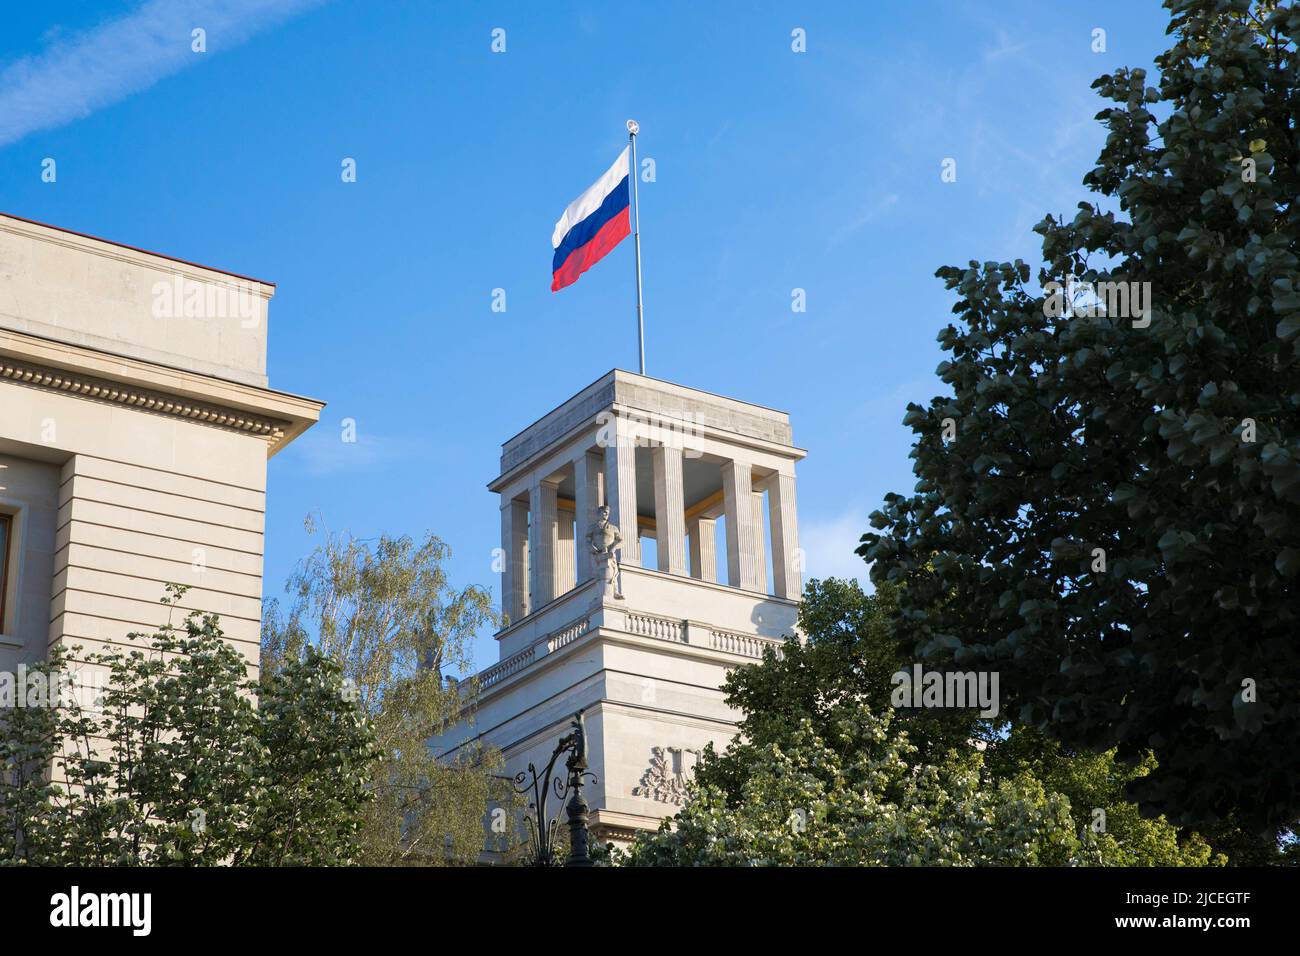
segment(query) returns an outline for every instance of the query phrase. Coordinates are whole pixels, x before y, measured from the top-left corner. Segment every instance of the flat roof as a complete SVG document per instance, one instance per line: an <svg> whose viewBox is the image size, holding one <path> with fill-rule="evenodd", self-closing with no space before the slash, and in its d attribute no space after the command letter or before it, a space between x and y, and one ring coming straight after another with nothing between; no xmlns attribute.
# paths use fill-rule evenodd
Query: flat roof
<svg viewBox="0 0 1300 956"><path fill-rule="evenodd" d="M525 434L543 421L549 416L589 390L605 381L616 376L620 373L637 378L682 389L724 401L743 405L788 417L788 412L778 409L666 380L615 367L546 412L531 423L502 442L503 449L513 441Z"/></svg>
<svg viewBox="0 0 1300 956"><path fill-rule="evenodd" d="M28 224L126 249L158 258L226 275L247 281L259 283L274 288L276 283L196 262L111 240L101 237L5 212L0 212L0 216Z"/></svg>

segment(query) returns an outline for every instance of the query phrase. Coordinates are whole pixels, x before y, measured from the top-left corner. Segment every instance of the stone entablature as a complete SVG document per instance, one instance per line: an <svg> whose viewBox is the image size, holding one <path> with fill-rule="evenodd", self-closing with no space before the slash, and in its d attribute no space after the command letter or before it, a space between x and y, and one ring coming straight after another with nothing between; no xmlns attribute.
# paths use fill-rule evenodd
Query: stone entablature
<svg viewBox="0 0 1300 956"><path fill-rule="evenodd" d="M38 352L42 344L33 337L0 330L0 377L20 384L61 392L92 400L123 405L166 416L189 419L213 426L258 436L266 440L271 454L289 437L298 435L311 424L310 407L304 410L286 409L293 418L272 418L248 412L231 404L222 405L194 400L174 392L166 392L142 386L126 375L113 379L89 375L62 367L17 360L9 356Z"/></svg>
<svg viewBox="0 0 1300 956"><path fill-rule="evenodd" d="M274 284L10 215L0 214L0 326L91 350L264 388L267 384L266 368L269 301L275 292Z"/></svg>
<svg viewBox="0 0 1300 956"><path fill-rule="evenodd" d="M535 455L566 439L574 430L591 423L602 410L616 410L632 417L640 415L647 421L687 421L702 430L720 433L732 439L750 439L763 445L792 446L792 435L788 417L785 413L620 370L614 370L503 444L501 458L501 476L488 487L495 491L499 483Z"/></svg>

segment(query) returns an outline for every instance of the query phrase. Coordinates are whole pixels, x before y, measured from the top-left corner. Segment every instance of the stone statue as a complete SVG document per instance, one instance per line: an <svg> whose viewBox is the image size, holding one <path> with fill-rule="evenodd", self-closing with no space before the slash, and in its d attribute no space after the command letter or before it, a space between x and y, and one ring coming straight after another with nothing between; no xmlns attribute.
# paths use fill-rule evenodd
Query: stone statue
<svg viewBox="0 0 1300 956"><path fill-rule="evenodd" d="M597 574L604 582L604 596L620 600L623 598L619 584L619 547L622 541L622 536L616 526L609 521L610 507L606 504L597 508L597 519L591 526L586 536L591 551L594 568Z"/></svg>

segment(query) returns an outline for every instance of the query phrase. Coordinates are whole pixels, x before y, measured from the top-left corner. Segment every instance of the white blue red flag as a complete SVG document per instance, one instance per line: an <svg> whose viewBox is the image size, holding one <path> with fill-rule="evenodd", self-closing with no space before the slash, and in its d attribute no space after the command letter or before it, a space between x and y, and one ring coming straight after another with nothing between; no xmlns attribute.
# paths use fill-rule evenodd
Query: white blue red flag
<svg viewBox="0 0 1300 956"><path fill-rule="evenodd" d="M568 206L555 227L553 238L554 249L552 291L556 291L574 283L579 277L631 233L629 205L629 148L625 148L612 166L591 186Z"/></svg>

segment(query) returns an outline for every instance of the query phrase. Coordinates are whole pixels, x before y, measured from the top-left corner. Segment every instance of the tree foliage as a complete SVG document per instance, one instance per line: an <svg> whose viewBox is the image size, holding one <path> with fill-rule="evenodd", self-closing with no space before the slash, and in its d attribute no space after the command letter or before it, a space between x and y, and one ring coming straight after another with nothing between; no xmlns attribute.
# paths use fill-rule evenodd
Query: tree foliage
<svg viewBox="0 0 1300 956"><path fill-rule="evenodd" d="M627 858L634 865L802 865L806 864L1201 865L1213 860L1206 842L1161 820L1147 820L1120 794L1125 783L1150 767L1128 768L1103 755L1068 753L1030 730L980 718L974 710L891 708L892 675L908 665L910 649L889 627L900 600L891 586L867 597L855 581L810 581L804 593L799 629L806 641L787 641L780 656L767 652L762 663L733 670L724 686L729 704L743 711L736 738L721 755L707 749L699 764L684 809L655 835L637 840Z"/></svg>
<svg viewBox="0 0 1300 956"><path fill-rule="evenodd" d="M314 653L260 683L250 679L247 661L225 639L217 616L191 611L178 629L169 622L156 633L127 636L139 646L80 654L81 648L54 647L48 659L31 668L52 685L68 674L68 693L48 695L38 707L6 707L0 714L0 863L90 866L175 865L337 865L357 862L359 824L369 795L364 784L379 756L368 721L346 692L340 667ZM162 603L175 609L186 589L172 585Z"/></svg>
<svg viewBox="0 0 1300 956"><path fill-rule="evenodd" d="M369 865L468 863L477 860L485 841L484 819L493 798L507 796L497 775L501 755L492 749L470 744L455 761L440 761L427 742L460 718L474 688L444 681L444 672L470 672L470 643L481 625L496 622L489 591L474 585L458 590L449 585L444 566L450 555L447 545L431 534L418 543L411 538L382 536L374 543L327 532L287 585L291 603L286 613L273 601L263 616L263 665L273 670L312 651L339 662L374 730L385 760L373 767L367 786L370 793L361 834L362 858Z"/></svg>
<svg viewBox="0 0 1300 956"><path fill-rule="evenodd" d="M1300 646L1295 637L1300 601L1300 299L1296 45L1300 8L1245 0L1167 0L1173 44L1158 60L1158 86L1140 69L1118 69L1093 84L1113 104L1097 115L1110 131L1097 163L1083 181L1116 210L1085 202L1070 222L1049 216L1039 225L1044 263L1034 284L1024 261L941 268L938 274L957 295L957 320L938 335L947 357L937 371L949 393L909 407L904 422L915 431L915 493L888 495L861 547L877 583L902 583L894 627L928 659L999 672L1010 716L1075 750L1116 751L1130 764L1153 752L1156 764L1128 785L1145 812L1199 825L1231 819L1254 831L1274 830L1300 816L1300 766L1292 743L1300 737ZM1048 282L1148 284L1151 309L1146 317L1104 308L1055 309Z"/></svg>
<svg viewBox="0 0 1300 956"><path fill-rule="evenodd" d="M891 711L874 714L860 703L838 720L832 740L820 738L806 719L783 745L770 744L753 752L757 759L733 804L720 789L705 785L695 788L680 814L651 837L639 837L627 855L631 865L666 866L1064 864L1079 849L1066 801L1028 777L990 787L983 785L979 753L951 753L936 763L920 763L905 731L898 731Z"/></svg>

